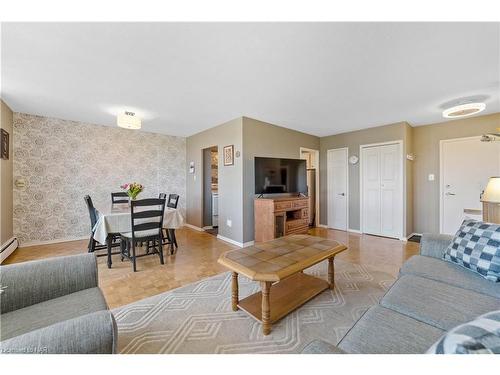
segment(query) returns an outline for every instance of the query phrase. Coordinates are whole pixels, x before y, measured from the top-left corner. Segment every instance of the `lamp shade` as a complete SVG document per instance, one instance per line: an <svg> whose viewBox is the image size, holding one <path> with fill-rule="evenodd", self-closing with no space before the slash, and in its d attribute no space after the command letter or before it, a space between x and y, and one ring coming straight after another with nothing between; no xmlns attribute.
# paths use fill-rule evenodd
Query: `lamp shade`
<svg viewBox="0 0 500 375"><path fill-rule="evenodd" d="M500 203L500 177L490 177L489 181L483 194L482 198L482 202L495 203Z"/></svg>
<svg viewBox="0 0 500 375"><path fill-rule="evenodd" d="M141 120L140 118L135 116L135 113L131 112L126 112L117 116L117 125L120 127L128 129L140 129L141 127Z"/></svg>

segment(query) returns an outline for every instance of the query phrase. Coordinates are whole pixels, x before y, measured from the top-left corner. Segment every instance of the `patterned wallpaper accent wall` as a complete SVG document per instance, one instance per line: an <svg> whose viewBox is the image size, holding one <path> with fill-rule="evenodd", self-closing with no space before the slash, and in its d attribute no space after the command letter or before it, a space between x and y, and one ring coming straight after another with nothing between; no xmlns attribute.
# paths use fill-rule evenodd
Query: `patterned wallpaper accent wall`
<svg viewBox="0 0 500 375"><path fill-rule="evenodd" d="M185 214L186 180L186 138L122 129L117 127L103 126L18 113L14 113L13 126L13 147L14 179L25 179L25 188L14 187L14 232L23 246L30 243L86 237L89 233L90 221L83 198L87 193L91 196L97 209L110 205L110 192L119 191L121 183L137 181L145 185L145 189L138 198L157 197L159 192L180 194L179 209Z"/></svg>

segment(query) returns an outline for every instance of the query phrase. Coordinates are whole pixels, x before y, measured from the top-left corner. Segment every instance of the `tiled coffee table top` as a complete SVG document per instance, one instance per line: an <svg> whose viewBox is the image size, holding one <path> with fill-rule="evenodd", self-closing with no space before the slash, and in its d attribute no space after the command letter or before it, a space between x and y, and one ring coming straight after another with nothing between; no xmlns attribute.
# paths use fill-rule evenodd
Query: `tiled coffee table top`
<svg viewBox="0 0 500 375"><path fill-rule="evenodd" d="M336 241L308 235L291 235L266 242L260 243L250 247L229 251L221 255L218 262L233 271L243 275L253 280L260 281L279 281L289 276L324 260L330 258L347 249L346 246Z"/></svg>

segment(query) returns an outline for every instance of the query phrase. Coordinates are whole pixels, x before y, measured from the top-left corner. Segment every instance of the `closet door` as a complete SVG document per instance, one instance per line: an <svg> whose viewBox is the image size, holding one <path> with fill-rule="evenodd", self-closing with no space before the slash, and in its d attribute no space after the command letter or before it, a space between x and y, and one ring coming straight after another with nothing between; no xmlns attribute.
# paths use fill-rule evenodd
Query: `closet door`
<svg viewBox="0 0 500 375"><path fill-rule="evenodd" d="M400 238L402 234L403 222L402 212L403 208L403 198L401 185L402 177L401 166L402 160L400 144L389 144L379 146L365 147L361 149L362 163L362 192L361 196L362 202L362 231L365 233L391 237Z"/></svg>
<svg viewBox="0 0 500 375"><path fill-rule="evenodd" d="M402 207L401 174L401 152L399 143L390 145L380 146L380 165L381 177L380 181L381 193L381 229L380 234L384 236L400 238L402 230Z"/></svg>
<svg viewBox="0 0 500 375"><path fill-rule="evenodd" d="M362 173L363 185L363 190L362 194L363 204L362 216L363 224L362 229L364 233L375 234L380 234L381 228L381 206L380 183L380 151L378 147L362 148L363 169Z"/></svg>

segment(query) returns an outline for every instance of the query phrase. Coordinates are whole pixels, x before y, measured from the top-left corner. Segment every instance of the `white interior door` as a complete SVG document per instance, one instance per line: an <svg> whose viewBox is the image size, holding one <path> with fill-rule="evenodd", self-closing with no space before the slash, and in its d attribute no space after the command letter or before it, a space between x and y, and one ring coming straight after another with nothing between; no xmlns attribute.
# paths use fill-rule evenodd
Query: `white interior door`
<svg viewBox="0 0 500 375"><path fill-rule="evenodd" d="M371 147L369 148L363 148L361 156L363 164L362 178L363 190L362 195L363 203L362 218L363 222L362 229L363 233L380 234L381 230L380 220L381 216L380 178L380 150L376 147Z"/></svg>
<svg viewBox="0 0 500 375"><path fill-rule="evenodd" d="M328 227L341 230L347 230L348 226L348 149L345 148L328 150L327 159L327 171L328 219Z"/></svg>
<svg viewBox="0 0 500 375"><path fill-rule="evenodd" d="M455 234L465 217L464 209L474 209L481 210L480 194L484 189L490 176L500 176L500 142L481 142L479 137L447 140L441 142L441 233Z"/></svg>
<svg viewBox="0 0 500 375"><path fill-rule="evenodd" d="M381 201L381 234L390 237L401 237L403 224L402 217L402 210L403 206L402 202L401 175L401 167L402 157L400 149L400 144L392 144L380 147Z"/></svg>
<svg viewBox="0 0 500 375"><path fill-rule="evenodd" d="M402 161L401 144L393 144L364 147L361 150L362 164L362 231L366 233L398 238L402 237L403 219L402 169L401 166Z"/></svg>

